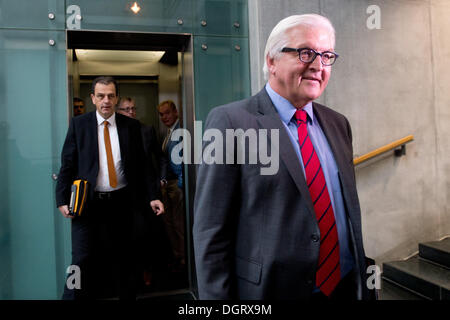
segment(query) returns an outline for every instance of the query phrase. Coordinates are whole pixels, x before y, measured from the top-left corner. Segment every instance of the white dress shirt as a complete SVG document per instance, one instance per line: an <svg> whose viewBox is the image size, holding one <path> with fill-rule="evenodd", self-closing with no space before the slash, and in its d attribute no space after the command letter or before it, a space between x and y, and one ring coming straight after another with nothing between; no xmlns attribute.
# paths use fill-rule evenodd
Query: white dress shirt
<svg viewBox="0 0 450 320"><path fill-rule="evenodd" d="M127 182L124 173L121 157L119 140L115 116L115 112L110 118L106 119L109 124L108 128L111 142L111 146L113 158L117 179L117 184L116 188L111 188L109 181L108 166L104 138L104 119L97 110L96 114L98 126L97 128L98 134L99 162L99 169L95 191L104 192L108 192L121 189L127 185Z"/></svg>

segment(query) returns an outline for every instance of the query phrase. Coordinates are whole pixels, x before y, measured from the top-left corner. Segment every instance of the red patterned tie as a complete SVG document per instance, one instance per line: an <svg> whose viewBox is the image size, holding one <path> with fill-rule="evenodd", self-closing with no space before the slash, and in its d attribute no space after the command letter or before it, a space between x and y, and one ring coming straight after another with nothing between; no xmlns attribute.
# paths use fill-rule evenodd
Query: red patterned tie
<svg viewBox="0 0 450 320"><path fill-rule="evenodd" d="M309 137L307 129L307 113L303 110L296 110L295 117L297 121L299 142L306 175L306 179L313 204L321 235L318 267L316 273L316 285L326 296L330 295L340 280L340 262L338 234L333 210L324 175L320 162L313 145Z"/></svg>

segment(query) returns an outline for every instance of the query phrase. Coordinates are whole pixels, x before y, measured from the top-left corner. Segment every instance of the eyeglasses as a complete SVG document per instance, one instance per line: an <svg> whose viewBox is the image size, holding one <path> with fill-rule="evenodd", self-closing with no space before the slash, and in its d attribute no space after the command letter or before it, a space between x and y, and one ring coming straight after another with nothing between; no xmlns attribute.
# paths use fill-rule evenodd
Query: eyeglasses
<svg viewBox="0 0 450 320"><path fill-rule="evenodd" d="M309 48L293 48L285 47L280 51L283 52L298 52L299 57L300 61L304 62L305 63L310 63L314 61L318 54L321 58L321 63L326 66L330 66L334 64L336 60L339 56L337 53L329 51L325 51L321 53L318 52L313 49Z"/></svg>
<svg viewBox="0 0 450 320"><path fill-rule="evenodd" d="M136 112L136 107L129 107L125 108L119 108L120 111L124 111L129 113L132 112Z"/></svg>

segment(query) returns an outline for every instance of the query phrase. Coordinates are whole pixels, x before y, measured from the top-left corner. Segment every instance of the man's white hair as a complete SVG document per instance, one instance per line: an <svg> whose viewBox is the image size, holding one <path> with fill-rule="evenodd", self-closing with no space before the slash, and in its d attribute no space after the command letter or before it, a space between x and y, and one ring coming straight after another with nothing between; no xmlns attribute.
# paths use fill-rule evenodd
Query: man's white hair
<svg viewBox="0 0 450 320"><path fill-rule="evenodd" d="M292 27L303 26L313 28L322 27L329 30L332 40L333 48L335 44L335 31L333 26L327 18L317 14L304 14L302 15L293 15L283 19L275 26L270 34L266 44L264 55L264 65L263 70L265 79L268 80L269 76L269 72L267 62L267 56L277 59L281 54L281 49L289 44L289 40L287 33Z"/></svg>

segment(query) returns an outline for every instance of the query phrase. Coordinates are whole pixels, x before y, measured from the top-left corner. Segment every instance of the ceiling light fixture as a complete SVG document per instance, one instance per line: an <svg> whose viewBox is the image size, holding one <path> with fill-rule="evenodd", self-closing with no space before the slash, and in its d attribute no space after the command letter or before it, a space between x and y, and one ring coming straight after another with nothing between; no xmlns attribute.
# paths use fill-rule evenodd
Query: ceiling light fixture
<svg viewBox="0 0 450 320"><path fill-rule="evenodd" d="M138 2L134 2L133 6L130 8L136 15L141 9L141 7L136 3Z"/></svg>

